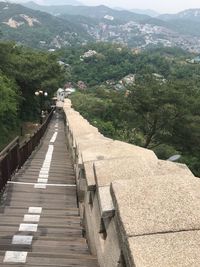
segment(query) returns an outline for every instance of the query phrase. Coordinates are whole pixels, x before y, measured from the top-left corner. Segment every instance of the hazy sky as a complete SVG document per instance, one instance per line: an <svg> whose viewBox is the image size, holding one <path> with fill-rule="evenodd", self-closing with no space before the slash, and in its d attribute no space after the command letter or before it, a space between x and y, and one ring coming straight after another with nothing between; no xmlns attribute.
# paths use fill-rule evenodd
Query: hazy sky
<svg viewBox="0 0 200 267"><path fill-rule="evenodd" d="M128 9L136 8L143 9L153 9L161 13L176 13L185 9L194 8L200 8L200 0L79 0L81 3L91 5L98 5L103 4L112 7L122 7ZM40 4L46 4L48 0L32 0ZM13 0L13 2L26 2L31 0ZM55 0L55 6L57 1Z"/></svg>
<svg viewBox="0 0 200 267"><path fill-rule="evenodd" d="M164 13L173 13L181 11L185 9L194 8L200 8L200 0L149 0L82 0L83 3L93 5L99 4L103 4L115 7L125 7L128 9L132 8L149 9L153 9L159 12Z"/></svg>

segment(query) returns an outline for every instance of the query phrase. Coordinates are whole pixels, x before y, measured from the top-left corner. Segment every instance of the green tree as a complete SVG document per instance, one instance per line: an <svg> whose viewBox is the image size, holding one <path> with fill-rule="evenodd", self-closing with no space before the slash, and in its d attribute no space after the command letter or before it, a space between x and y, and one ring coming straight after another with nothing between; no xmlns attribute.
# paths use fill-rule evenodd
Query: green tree
<svg viewBox="0 0 200 267"><path fill-rule="evenodd" d="M13 132L13 128L15 131L17 127L18 118L17 120L18 112L18 105L19 101L18 90L16 85L13 81L9 80L6 76L0 73L0 147L9 141L9 138L12 137Z"/></svg>

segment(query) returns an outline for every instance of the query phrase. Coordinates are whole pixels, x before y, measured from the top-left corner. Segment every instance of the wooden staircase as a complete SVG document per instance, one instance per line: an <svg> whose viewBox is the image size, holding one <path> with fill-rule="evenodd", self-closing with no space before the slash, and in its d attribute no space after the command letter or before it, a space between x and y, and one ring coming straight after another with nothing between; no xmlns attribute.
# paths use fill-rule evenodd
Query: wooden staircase
<svg viewBox="0 0 200 267"><path fill-rule="evenodd" d="M18 267L23 266L35 266L40 267L44 266L65 267L71 266L92 267L98 266L96 257L92 256L89 251L86 240L82 236L82 228L80 224L79 210L77 206L77 201L75 179L71 160L66 148L64 125L61 115L56 113L53 118L45 135L40 145L25 164L7 185L0 204L0 266L5 267L14 266Z"/></svg>

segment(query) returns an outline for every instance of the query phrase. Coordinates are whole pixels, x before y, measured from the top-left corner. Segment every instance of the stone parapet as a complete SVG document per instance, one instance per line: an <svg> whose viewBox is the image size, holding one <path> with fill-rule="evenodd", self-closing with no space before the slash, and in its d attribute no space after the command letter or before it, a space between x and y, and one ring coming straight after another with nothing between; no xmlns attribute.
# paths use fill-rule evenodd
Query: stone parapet
<svg viewBox="0 0 200 267"><path fill-rule="evenodd" d="M92 253L97 255L100 267L155 267L199 266L200 238L199 232L200 228L200 182L184 164L178 164L167 161L159 160L154 153L150 150L107 138L98 132L98 129L89 124L80 114L72 109L70 100L66 99L63 106L66 117L66 129L68 146L73 159L77 185L80 211L87 239Z"/></svg>

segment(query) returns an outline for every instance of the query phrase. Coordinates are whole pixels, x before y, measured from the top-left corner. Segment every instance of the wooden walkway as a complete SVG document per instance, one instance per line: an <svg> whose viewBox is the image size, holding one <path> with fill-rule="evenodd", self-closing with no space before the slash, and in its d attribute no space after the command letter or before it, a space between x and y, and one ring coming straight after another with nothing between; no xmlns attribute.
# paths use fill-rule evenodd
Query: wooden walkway
<svg viewBox="0 0 200 267"><path fill-rule="evenodd" d="M56 267L63 266L70 266L93 267L98 266L96 258L90 255L86 241L82 236L82 229L80 223L79 211L77 207L75 179L71 161L66 148L65 139L64 124L60 114L56 113L43 139L41 144L24 166L9 183L1 200L0 211L0 266L14 266L18 267L25 266L38 266L36 267L52 266Z"/></svg>

